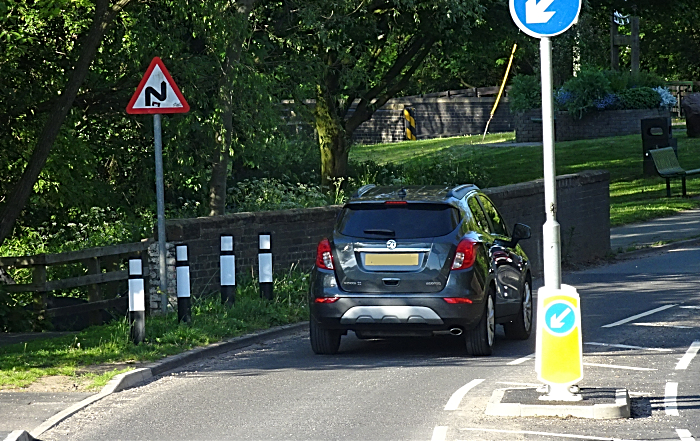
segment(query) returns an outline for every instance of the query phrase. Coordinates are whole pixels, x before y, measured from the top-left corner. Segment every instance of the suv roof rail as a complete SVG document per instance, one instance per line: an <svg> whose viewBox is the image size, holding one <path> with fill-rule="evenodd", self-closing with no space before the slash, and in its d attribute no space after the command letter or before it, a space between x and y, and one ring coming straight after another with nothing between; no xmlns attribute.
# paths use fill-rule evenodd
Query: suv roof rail
<svg viewBox="0 0 700 441"><path fill-rule="evenodd" d="M354 197L360 197L362 196L370 190L376 187L376 185L374 184L368 184L361 187L357 190L353 196Z"/></svg>
<svg viewBox="0 0 700 441"><path fill-rule="evenodd" d="M459 199L463 198L467 193L474 190L478 190L477 186L473 184L463 184L453 188L448 192L447 197L453 197Z"/></svg>

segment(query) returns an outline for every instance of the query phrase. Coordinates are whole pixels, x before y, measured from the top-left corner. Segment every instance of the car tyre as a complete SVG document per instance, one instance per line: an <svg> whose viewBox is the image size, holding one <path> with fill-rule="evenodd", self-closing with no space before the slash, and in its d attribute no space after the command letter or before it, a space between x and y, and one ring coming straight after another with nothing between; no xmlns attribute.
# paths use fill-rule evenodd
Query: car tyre
<svg viewBox="0 0 700 441"><path fill-rule="evenodd" d="M484 356L491 355L495 339L495 307L493 291L492 288L487 297L481 318L476 328L466 334L466 347L468 355L479 356Z"/></svg>
<svg viewBox="0 0 700 441"><path fill-rule="evenodd" d="M517 340L526 340L530 337L532 328L533 302L530 281L526 279L522 289L522 302L517 316L512 322L504 324L504 330L507 338Z"/></svg>
<svg viewBox="0 0 700 441"><path fill-rule="evenodd" d="M337 353L340 345L341 336L341 332L323 329L314 319L310 319L310 340L312 349L316 354L327 355L332 355Z"/></svg>

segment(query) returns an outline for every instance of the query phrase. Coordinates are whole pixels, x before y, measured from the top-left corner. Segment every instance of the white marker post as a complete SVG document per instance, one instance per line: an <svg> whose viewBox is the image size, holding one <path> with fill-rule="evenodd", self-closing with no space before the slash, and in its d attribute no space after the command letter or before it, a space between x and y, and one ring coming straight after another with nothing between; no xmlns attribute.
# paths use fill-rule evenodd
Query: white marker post
<svg viewBox="0 0 700 441"><path fill-rule="evenodd" d="M145 340L145 294L142 263L141 258L134 258L128 260L128 277L129 299L129 312L130 334L132 342L137 345Z"/></svg>
<svg viewBox="0 0 700 441"><path fill-rule="evenodd" d="M540 399L563 401L573 401L581 399L580 395L573 395L567 387L583 379L579 296L575 288L561 285L561 257L560 226L556 218L557 210L554 121L552 83L552 46L550 38L564 32L577 22L581 6L581 0L526 0L510 0L509 5L512 18L518 27L527 34L540 40L542 113L543 133L544 185L546 220L543 226L543 243L544 287L538 291L536 369L539 379L549 385L550 394Z"/></svg>
<svg viewBox="0 0 700 441"><path fill-rule="evenodd" d="M229 306L235 304L236 291L235 268L234 241L234 237L231 235L220 235L220 276L221 298L221 303Z"/></svg>
<svg viewBox="0 0 700 441"><path fill-rule="evenodd" d="M168 300L167 295L166 246L163 170L161 126L161 114L168 113L186 113L191 109L159 57L155 57L152 61L129 103L126 109L127 114L153 114L155 155L158 241L159 263L159 286L161 294L161 310L164 315L167 311Z"/></svg>
<svg viewBox="0 0 700 441"><path fill-rule="evenodd" d="M176 272L177 294L178 318L178 322L190 323L191 319L191 303L190 272L188 256L188 250L186 245L178 245L176 248Z"/></svg>
<svg viewBox="0 0 700 441"><path fill-rule="evenodd" d="M261 295L261 297L267 300L272 300L273 296L273 268L271 246L271 233L259 233L259 252L258 256L259 266L259 284Z"/></svg>

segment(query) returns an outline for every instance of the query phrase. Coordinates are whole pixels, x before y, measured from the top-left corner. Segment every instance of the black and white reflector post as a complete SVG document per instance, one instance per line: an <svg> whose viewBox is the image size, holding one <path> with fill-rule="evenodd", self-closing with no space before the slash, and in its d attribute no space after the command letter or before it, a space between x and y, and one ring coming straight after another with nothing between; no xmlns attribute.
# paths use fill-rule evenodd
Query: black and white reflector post
<svg viewBox="0 0 700 441"><path fill-rule="evenodd" d="M188 258L187 245L178 245L176 248L176 275L177 293L178 315L178 321L188 323L191 321L190 280L190 271Z"/></svg>
<svg viewBox="0 0 700 441"><path fill-rule="evenodd" d="M129 259L128 283L129 289L129 313L130 333L131 339L135 345L143 342L145 335L145 297L142 261L139 257L138 259Z"/></svg>
<svg viewBox="0 0 700 441"><path fill-rule="evenodd" d="M272 273L273 268L271 248L271 233L259 233L259 252L258 256L259 266L259 284L262 298L269 300L273 299L273 278Z"/></svg>
<svg viewBox="0 0 700 441"><path fill-rule="evenodd" d="M221 300L222 304L233 305L235 302L236 291L235 270L234 237L229 235L221 235L220 242L220 272Z"/></svg>

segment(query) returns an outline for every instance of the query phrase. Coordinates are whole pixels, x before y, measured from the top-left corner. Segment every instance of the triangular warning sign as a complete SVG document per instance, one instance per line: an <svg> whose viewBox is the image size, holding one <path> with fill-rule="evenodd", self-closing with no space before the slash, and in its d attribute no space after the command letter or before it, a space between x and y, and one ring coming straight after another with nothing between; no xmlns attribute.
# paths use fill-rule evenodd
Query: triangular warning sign
<svg viewBox="0 0 700 441"><path fill-rule="evenodd" d="M126 109L127 114L155 114L178 113L185 113L189 111L189 106L159 57L155 57L150 64L144 76L131 99Z"/></svg>

